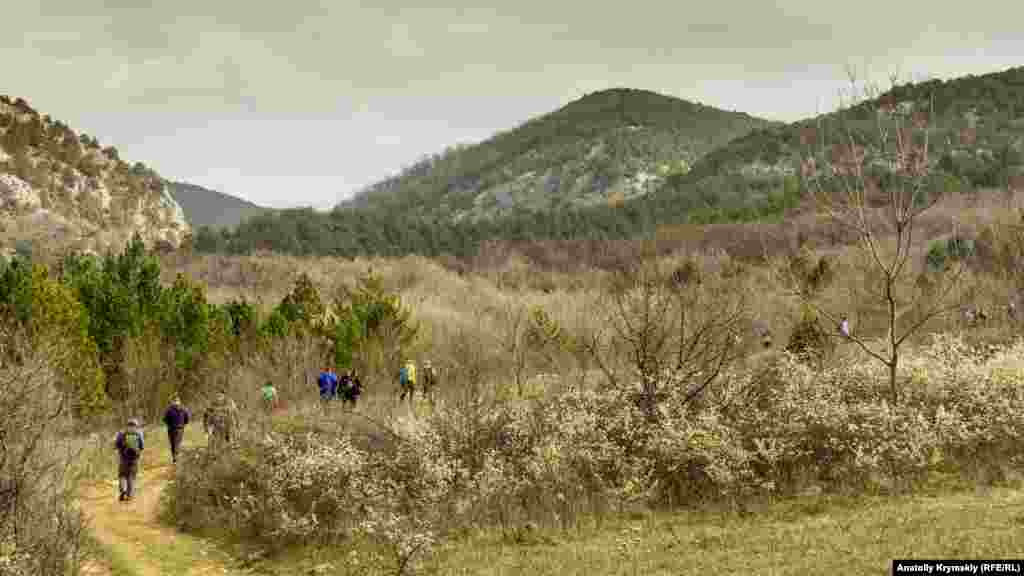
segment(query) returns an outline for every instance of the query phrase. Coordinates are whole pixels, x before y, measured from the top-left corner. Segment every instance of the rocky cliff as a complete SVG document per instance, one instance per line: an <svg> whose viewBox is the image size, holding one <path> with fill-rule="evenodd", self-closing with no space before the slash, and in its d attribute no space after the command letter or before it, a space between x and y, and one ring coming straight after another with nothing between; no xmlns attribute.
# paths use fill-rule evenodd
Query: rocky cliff
<svg viewBox="0 0 1024 576"><path fill-rule="evenodd" d="M9 252L18 244L54 251L73 249L102 252L108 248L117 248L137 232L149 246L169 250L179 248L192 233L182 209L172 196L166 182L160 175L140 163L130 164L122 160L114 146L102 147L96 139L76 132L64 124L36 111L24 100L0 96L0 251Z"/></svg>

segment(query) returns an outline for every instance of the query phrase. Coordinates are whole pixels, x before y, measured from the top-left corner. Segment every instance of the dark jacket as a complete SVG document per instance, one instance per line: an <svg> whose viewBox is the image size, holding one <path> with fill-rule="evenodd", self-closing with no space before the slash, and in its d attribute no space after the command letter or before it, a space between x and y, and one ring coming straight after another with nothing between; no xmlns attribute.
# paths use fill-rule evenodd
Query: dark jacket
<svg viewBox="0 0 1024 576"><path fill-rule="evenodd" d="M165 413L163 421L169 429L181 429L189 423L191 418L190 412L182 406L171 405Z"/></svg>
<svg viewBox="0 0 1024 576"><path fill-rule="evenodd" d="M141 454L141 452L144 448L144 436L143 431L141 429L133 431L139 435L139 448L140 454L133 458L127 453L125 443L125 434L129 431L122 431L118 433L115 442L115 446L119 453L122 461L127 462L135 462Z"/></svg>
<svg viewBox="0 0 1024 576"><path fill-rule="evenodd" d="M345 398L350 401L355 401L360 396L362 389L362 385L358 377L348 379L348 385L343 392Z"/></svg>

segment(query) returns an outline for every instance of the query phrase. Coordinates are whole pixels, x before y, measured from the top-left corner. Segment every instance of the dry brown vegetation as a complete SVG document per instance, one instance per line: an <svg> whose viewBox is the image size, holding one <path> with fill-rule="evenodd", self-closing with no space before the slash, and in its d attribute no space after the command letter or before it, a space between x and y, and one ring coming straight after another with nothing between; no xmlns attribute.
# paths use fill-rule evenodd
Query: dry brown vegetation
<svg viewBox="0 0 1024 576"><path fill-rule="evenodd" d="M564 530L606 523L644 505L675 507L724 499L735 502L763 494L792 495L808 489L878 493L912 489L937 472L966 475L973 482L1001 482L1015 477L1005 463L1018 458L1015 427L988 441L958 423L1003 422L1008 413L993 398L1020 400L1020 380L1010 372L1022 360L1020 344L992 353L968 348L971 341L1008 342L1019 328L1002 313L1017 284L1012 255L1021 212L997 208L1008 200L997 193L979 193L973 198L948 198L931 213L957 217L959 230L977 238L980 250L963 277L973 303L991 310L988 325L967 327L958 316L935 319L908 345L905 404L893 410L885 373L868 364L859 349L841 345L822 352L826 362L811 366L782 355L765 354L753 327L759 320L771 325L776 349L784 346L804 312L776 271L796 254L796 242L763 261L742 261L721 250L691 251L682 243L645 262L642 275L628 258L618 270L574 265L572 269L547 268L516 252L457 270L424 258L340 260L272 256L167 258L164 273L184 272L209 285L212 299L261 298L267 306L280 300L300 273L307 273L325 294L373 269L410 309L424 331L411 357L433 359L442 369L440 403L406 410L391 399L397 383L389 372L373 374L357 412L315 409L315 358L307 357L299 379L278 375L290 405L273 427L280 434L246 442L230 456L191 452L186 474L177 479L167 517L186 530L214 534L225 531L255 547L274 551L315 543L344 551L343 573L407 573L444 540L494 526L507 544L529 542L537 528ZM687 346L685 322L666 322L667 311L698 310L695 320L728 319L724 294L746 302L745 313L721 333L740 336L736 350L742 357L716 379L714 351L692 379L678 359ZM830 258L835 280L822 288L822 298L848 310L858 333L869 339L884 336L886 325L873 302L849 288L868 279L854 248L825 246L811 255ZM264 367L258 359L237 376L239 397L254 405ZM943 236L938 228L912 246L910 261L920 270L930 241ZM703 286L705 300L673 300L677 285ZM208 506L202 502L210 492L241 495L232 505ZM711 383L696 402L689 394L708 375ZM946 335L928 344L927 333L958 332L963 340ZM634 386L644 376L656 385ZM342 490L320 490L318 486L347 486ZM277 355L302 354L280 347Z"/></svg>
<svg viewBox="0 0 1024 576"><path fill-rule="evenodd" d="M751 313L771 325L776 341L784 342L791 326L799 319L799 306L773 272L773 266L798 252L801 246L833 261L838 281L825 290L825 299L846 310L860 333L878 334L881 326L871 313L871 303L852 300L848 289L865 280L857 274L855 249L829 240L835 227L820 217L804 213L783 224L743 224L677 227L652 242L561 242L483 246L480 256L471 261L439 261L413 256L396 259L296 257L263 253L251 256L174 255L164 258L163 275L169 282L179 271L208 286L210 302L225 302L237 297L262 302L267 309L282 299L300 273L308 273L323 293L332 293L341 284L350 283L369 268L381 275L388 290L397 291L433 336L425 346L438 358L444 357L444 337L460 329L478 331L488 342L499 342L503 322L500 312L512 304L545 309L567 330L586 320L594 303L614 274L635 264L644 246L652 246L662 266L680 266L689 259L736 278L737 289L758 295ZM921 218L909 262L921 271L930 242L947 238L954 232L976 239L978 254L964 280L971 288L971 304L993 311L994 326L1005 326L1005 305L1016 298L1023 285L1014 260L1024 221L1024 199L995 189L946 197ZM929 331L958 327L962 322L956 316L928 324Z"/></svg>

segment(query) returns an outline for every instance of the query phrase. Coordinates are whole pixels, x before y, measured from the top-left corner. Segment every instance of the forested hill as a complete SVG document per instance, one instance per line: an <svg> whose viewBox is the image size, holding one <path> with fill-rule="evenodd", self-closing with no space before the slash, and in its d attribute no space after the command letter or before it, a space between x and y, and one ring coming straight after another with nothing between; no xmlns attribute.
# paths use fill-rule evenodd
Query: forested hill
<svg viewBox="0 0 1024 576"><path fill-rule="evenodd" d="M443 174L444 156L378 186L329 214L292 210L253 218L234 231L217 233L205 229L197 235L197 250L243 253L258 248L290 253L352 256L360 254L398 255L407 253L473 255L482 241L557 239L624 239L650 233L660 226L684 223L746 221L778 217L801 202L801 184L796 166L801 155L800 132L832 114L785 125L767 125L731 139L697 158L690 167L680 163L662 170L663 176L642 195L611 195L602 203L570 203L544 209L515 204L501 210L499 219L458 207L441 198L455 198L450 191L431 198L437 189L424 184L418 196L399 194L414 172L427 183L432 175ZM882 100L900 112L932 109L932 154L935 185L947 190L1007 185L1012 179L1024 176L1024 68L1019 67L996 73L898 86L882 95L849 110L854 129L871 130L874 111ZM549 125L558 125L572 105L546 117ZM548 134L596 131L564 125ZM609 115L622 117L621 109Z"/></svg>
<svg viewBox="0 0 1024 576"><path fill-rule="evenodd" d="M454 147L425 159L396 176L362 191L342 207L387 209L391 213L414 212L435 222L494 220L522 211L554 211L620 202L645 194L659 185L670 173L683 172L706 153L736 137L772 123L742 113L730 112L644 90L614 89L591 93L553 112L531 120L518 127L471 146Z"/></svg>
<svg viewBox="0 0 1024 576"><path fill-rule="evenodd" d="M898 114L924 113L930 118L930 153L940 161L938 167L943 174L960 180L965 187L993 187L1005 185L1008 178L1020 171L1020 153L1024 144L1024 66L978 76L967 76L946 81L937 80L899 85L873 99L863 101L845 111L843 116L847 126L860 133L877 130L876 113L880 106L891 107ZM738 180L755 181L795 173L800 159L806 152L799 136L806 128L836 123L836 112L790 124L751 132L724 145L705 155L681 183L690 186L702 184L725 189Z"/></svg>

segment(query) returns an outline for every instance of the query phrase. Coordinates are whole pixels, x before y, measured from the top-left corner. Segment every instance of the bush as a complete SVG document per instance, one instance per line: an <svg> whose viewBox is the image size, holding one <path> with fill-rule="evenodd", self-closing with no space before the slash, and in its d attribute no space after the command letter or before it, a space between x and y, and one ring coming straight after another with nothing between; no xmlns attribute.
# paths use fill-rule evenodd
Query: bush
<svg viewBox="0 0 1024 576"><path fill-rule="evenodd" d="M0 574L7 576L59 576L76 573L83 554L86 528L84 518L72 503L74 483L69 469L76 455L67 448L67 439L74 433L73 424L67 413L73 403L73 397L63 392L60 385L60 367L68 357L60 345L45 342L33 347L27 334L20 332L2 334L3 347L0 368L0 455Z"/></svg>
<svg viewBox="0 0 1024 576"><path fill-rule="evenodd" d="M800 319L793 328L785 350L790 353L805 361L816 358L821 358L834 347L829 332L822 327L819 319L810 309L805 309Z"/></svg>
<svg viewBox="0 0 1024 576"><path fill-rule="evenodd" d="M943 241L937 240L932 242L926 255L926 262L930 270L935 271L944 270L950 262L964 260L969 258L975 254L975 244L973 239L967 238L959 235L955 235Z"/></svg>
<svg viewBox="0 0 1024 576"><path fill-rule="evenodd" d="M886 367L840 356L827 366L808 365L795 354L784 353L760 370L732 369L697 403L688 401L685 388L667 387L657 403L658 417L652 420L635 400L640 387L595 387L565 383L529 400L486 400L478 395L449 405L443 399L423 418L393 421L368 430L366 422L343 416L336 427L328 417L288 426L278 423L275 433L261 440L246 439L238 451L222 455L190 453L169 494L168 511L183 528L228 532L273 548L301 543L337 546L360 539L375 541L400 564L445 537L474 526L496 525L513 532L528 521L569 527L586 515L595 517L636 507L674 507L775 493L787 495L815 485L827 491L855 492L912 488L935 472L948 472L987 482L1006 480L1024 461L1024 379L1016 368L1024 359L1024 340L982 359L958 338L940 337L901 363L900 377L910 381L900 406L891 405Z"/></svg>

